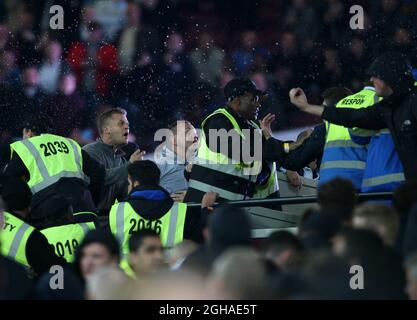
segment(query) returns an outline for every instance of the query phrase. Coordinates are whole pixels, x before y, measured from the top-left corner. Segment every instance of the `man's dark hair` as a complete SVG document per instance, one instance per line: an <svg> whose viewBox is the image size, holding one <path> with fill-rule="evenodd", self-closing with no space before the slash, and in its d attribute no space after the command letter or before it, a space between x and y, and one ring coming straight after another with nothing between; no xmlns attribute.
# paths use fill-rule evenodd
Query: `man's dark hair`
<svg viewBox="0 0 417 320"><path fill-rule="evenodd" d="M120 248L118 242L114 236L109 230L105 229L96 229L88 232L84 238L80 245L77 249L78 258L81 258L80 254L81 254L83 248L91 244L96 243L101 244L106 247L111 256L116 257L120 259Z"/></svg>
<svg viewBox="0 0 417 320"><path fill-rule="evenodd" d="M38 113L36 114L32 114L27 116L21 128L31 130L37 135L48 133L53 133L53 124L51 118L46 115L47 114L42 113Z"/></svg>
<svg viewBox="0 0 417 320"><path fill-rule="evenodd" d="M238 246L251 246L251 239L250 222L246 212L242 209L225 205L217 207L211 215L210 213L208 224L209 235L210 237L209 244L215 256L218 256L225 251L230 248Z"/></svg>
<svg viewBox="0 0 417 320"><path fill-rule="evenodd" d="M393 196L393 204L395 208L396 208L400 215L405 216L407 215L411 208L417 201L417 180L408 180L403 183L394 191Z"/></svg>
<svg viewBox="0 0 417 320"><path fill-rule="evenodd" d="M127 115L127 111L121 108L112 108L109 110L105 111L98 116L97 123L97 127L100 135L102 135L104 126L106 126L108 122L108 121L114 114L118 114Z"/></svg>
<svg viewBox="0 0 417 320"><path fill-rule="evenodd" d="M42 201L42 217L31 217L31 223L36 227L44 228L49 227L62 225L74 222L72 204L69 198L62 194L55 193L48 196L48 198Z"/></svg>
<svg viewBox="0 0 417 320"><path fill-rule="evenodd" d="M84 285L86 280L82 277L81 272L80 264L82 256L82 252L84 248L91 244L97 243L103 245L108 251L111 256L116 258L120 261L121 256L120 251L120 247L118 242L114 235L108 229L101 228L93 230L90 230L77 248L75 252L74 269L75 273L79 278Z"/></svg>
<svg viewBox="0 0 417 320"><path fill-rule="evenodd" d="M6 209L10 211L17 211L29 208L32 198L32 193L29 187L26 182L21 179L17 178L10 178L3 184L2 191L2 197L5 203Z"/></svg>
<svg viewBox="0 0 417 320"><path fill-rule="evenodd" d="M129 248L129 252L136 252L142 245L144 241L144 239L149 238L153 238L155 237L160 238L160 237L154 230L148 229L142 229L132 233L129 239L128 244Z"/></svg>
<svg viewBox="0 0 417 320"><path fill-rule="evenodd" d="M157 165L153 162L149 160L144 160L140 161L136 161L133 163L129 164L128 168L128 173L132 180L140 183L140 185L157 186L159 185L160 177L161 172Z"/></svg>
<svg viewBox="0 0 417 320"><path fill-rule="evenodd" d="M332 87L325 90L322 95L323 99L327 101L328 106L335 106L339 101L348 96L353 94L353 92L349 89L345 87Z"/></svg>
<svg viewBox="0 0 417 320"><path fill-rule="evenodd" d="M304 247L308 250L326 247L329 247L331 244L331 239L340 228L341 226L341 222L339 216L329 213L325 211L321 211L311 214L300 224L299 229L299 238L302 242Z"/></svg>
<svg viewBox="0 0 417 320"><path fill-rule="evenodd" d="M297 252L301 252L303 250L303 246L300 240L294 235L286 231L276 231L269 235L269 237L264 240L262 244L262 249L264 252L269 251L273 251L276 255L280 254L283 250L291 249Z"/></svg>
<svg viewBox="0 0 417 320"><path fill-rule="evenodd" d="M340 178L335 178L323 184L319 187L318 194L318 203L323 210L329 213L337 215L342 222L350 221L352 217L353 210L356 204L356 190L354 186L351 181L346 179Z"/></svg>

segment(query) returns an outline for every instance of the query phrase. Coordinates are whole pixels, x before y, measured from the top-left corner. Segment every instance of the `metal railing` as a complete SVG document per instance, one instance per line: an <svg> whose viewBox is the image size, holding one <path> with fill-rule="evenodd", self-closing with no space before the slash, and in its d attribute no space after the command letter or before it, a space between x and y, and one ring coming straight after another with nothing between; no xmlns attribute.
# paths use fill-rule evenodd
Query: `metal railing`
<svg viewBox="0 0 417 320"><path fill-rule="evenodd" d="M266 199L246 200L232 201L220 203L216 202L213 206L217 206L223 204L227 204L228 206L245 207L252 207L277 204L283 205L300 204L313 203L317 202L317 196L299 196L297 197L285 197L274 199ZM357 193L358 201L360 202L368 200L388 200L392 198L392 192L380 192L376 193ZM190 203L186 206L191 207L200 207L202 203Z"/></svg>

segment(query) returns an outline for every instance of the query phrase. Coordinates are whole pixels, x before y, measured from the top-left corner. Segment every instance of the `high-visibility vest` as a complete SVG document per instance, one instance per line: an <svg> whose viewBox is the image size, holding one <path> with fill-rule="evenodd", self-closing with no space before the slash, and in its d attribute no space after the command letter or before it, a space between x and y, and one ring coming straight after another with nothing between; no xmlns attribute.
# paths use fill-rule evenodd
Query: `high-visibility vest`
<svg viewBox="0 0 417 320"><path fill-rule="evenodd" d="M129 253L128 243L129 237L133 232L143 229L152 229L159 235L163 246L169 248L179 243L183 240L187 206L185 203L175 203L168 212L159 219L151 220L146 219L133 209L129 202L121 202L112 206L109 216L109 223L111 232L114 234L119 243L124 257Z"/></svg>
<svg viewBox="0 0 417 320"><path fill-rule="evenodd" d="M366 146L361 145L354 143L351 139L348 128L330 123L326 121L326 139L320 171L319 185L324 183L334 178L339 177L350 179L358 190L361 188L363 173L366 165L367 151ZM366 87L358 93L346 97L337 103L336 107L343 108L361 108L368 107L378 102L379 99L372 87Z"/></svg>
<svg viewBox="0 0 417 320"><path fill-rule="evenodd" d="M42 135L19 141L11 144L12 152L16 152L23 162L29 172L30 176L28 184L33 194L38 192L55 183L62 178L78 178L85 181L89 181L88 177L83 173L81 148L76 142L71 139L51 134L42 134Z"/></svg>
<svg viewBox="0 0 417 320"><path fill-rule="evenodd" d="M133 279L135 279L137 278L136 274L129 264L127 258L123 258L120 263L120 267L124 272L127 276Z"/></svg>
<svg viewBox="0 0 417 320"><path fill-rule="evenodd" d="M220 152L213 152L207 145L204 130L202 130L202 136L199 140L199 146L196 158L193 162L193 169L189 183L188 193L195 189L203 193L212 191L218 193L220 198L228 200L240 200L247 199L252 197L255 189L257 176L261 170L262 161L253 161L250 163L241 163L233 159ZM244 141L245 136L236 119L224 108L220 108L211 114L202 122L202 128L207 120L214 115L221 114L225 116L231 123L234 129ZM250 121L255 130L261 130L255 122ZM245 148L244 144L239 147Z"/></svg>
<svg viewBox="0 0 417 320"><path fill-rule="evenodd" d="M279 191L278 176L277 177L276 163L274 162L271 167L271 171L269 176L267 180L264 184L258 185L255 187L255 191L253 197L251 198L256 199L265 199L269 196Z"/></svg>
<svg viewBox="0 0 417 320"><path fill-rule="evenodd" d="M40 230L41 233L44 234L50 244L54 246L55 254L60 257L65 258L67 262L72 263L75 258L75 252L78 246L79 246L83 239L90 230L94 230L95 226L94 222L89 222L85 223L81 223L69 224L58 226L51 227Z"/></svg>
<svg viewBox="0 0 417 320"><path fill-rule="evenodd" d="M25 222L21 219L7 212L4 212L4 224L3 228L0 232L0 251L3 256L6 256L15 261L23 265L23 266L30 267L27 259L26 252L26 245L30 235L36 229Z"/></svg>

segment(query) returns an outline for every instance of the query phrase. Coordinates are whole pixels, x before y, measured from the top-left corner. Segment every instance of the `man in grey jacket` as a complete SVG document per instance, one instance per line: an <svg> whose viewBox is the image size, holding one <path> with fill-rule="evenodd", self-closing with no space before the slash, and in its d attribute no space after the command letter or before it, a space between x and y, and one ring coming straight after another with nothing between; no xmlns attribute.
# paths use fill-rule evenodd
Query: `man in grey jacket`
<svg viewBox="0 0 417 320"><path fill-rule="evenodd" d="M127 165L135 161L142 160L145 152L137 149L130 157L128 162L125 157L126 155L121 148L128 143L129 127L129 123L127 119L127 114L125 110L120 108L113 108L99 115L98 122L98 128L100 136L95 142L85 145L83 148L90 156L102 164L106 170L105 181L100 200L97 207L101 215L107 215L115 200L122 201L127 195L128 180L127 177Z"/></svg>

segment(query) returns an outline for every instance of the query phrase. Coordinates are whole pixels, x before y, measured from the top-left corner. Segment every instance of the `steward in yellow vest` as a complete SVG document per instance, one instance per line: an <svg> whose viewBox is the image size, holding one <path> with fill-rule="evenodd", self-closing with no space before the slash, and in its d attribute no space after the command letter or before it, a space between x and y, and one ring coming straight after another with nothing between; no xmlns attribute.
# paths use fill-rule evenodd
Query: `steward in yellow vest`
<svg viewBox="0 0 417 320"><path fill-rule="evenodd" d="M367 146L358 144L351 140L348 128L325 121L326 127L326 139L323 156L320 169L320 174L319 185L325 183L334 178L339 177L350 179L358 191L361 187L364 171L366 166L367 152ZM356 109L369 107L378 102L380 100L372 87L366 87L358 92L345 97L336 104L336 108L351 108Z"/></svg>
<svg viewBox="0 0 417 320"><path fill-rule="evenodd" d="M417 90L415 86L410 62L398 53L388 52L382 54L375 59L367 71L375 87L375 93L384 100L369 107L356 109L348 108L338 108L326 107L309 104L304 91L300 88L293 88L290 92L290 101L302 111L321 117L331 123L344 126L348 128L358 127L364 129L379 130L388 128L392 136L393 142L404 169L404 177L408 180L417 178L417 166L415 161L417 154L417 118L415 108L417 101Z"/></svg>
<svg viewBox="0 0 417 320"><path fill-rule="evenodd" d="M79 220L81 215L89 218L89 221L76 223L75 219L70 201L64 195L56 194L48 199L44 207L49 208L44 221L39 221L36 225L47 239L50 244L54 246L55 254L60 257L64 258L67 262L72 263L75 257L75 252L82 241L89 231L96 229L94 213L80 213L76 214Z"/></svg>
<svg viewBox="0 0 417 320"><path fill-rule="evenodd" d="M100 194L100 190L104 180L105 174L104 168L87 154L76 142L71 139L48 133L50 129L47 125L48 120L45 116L35 117L25 124L24 139L10 145L11 153L11 158L5 172L8 176L20 178L24 177L33 193L32 214L34 218L41 218L44 211L42 207L44 202L51 194L60 193L70 198L75 212L95 212L93 197L97 198Z"/></svg>
<svg viewBox="0 0 417 320"><path fill-rule="evenodd" d="M296 147L288 156L284 158L284 162L280 163L286 169L297 171L307 166L312 161L317 160L317 164L324 162L319 174L320 178L319 183L330 179L342 174L347 178L353 180L353 176L348 175L351 169L346 169L349 165L349 160L355 160L351 162L351 166L361 167L362 165L357 161L359 156L358 153L361 153L363 158L364 148L354 144L350 141L345 141L349 138L345 134L347 129L346 128L327 123L323 123L314 127L312 133L305 140L297 141L296 143L301 142L301 145ZM333 106L341 102L353 93L349 89L342 87L332 87L325 90L323 94L323 105ZM357 99L347 99L347 104L352 105L358 103L369 102L368 91L363 95L357 96ZM326 137L328 142L325 149ZM352 148L349 146L354 146L359 149ZM326 153L325 157L322 153Z"/></svg>
<svg viewBox="0 0 417 320"><path fill-rule="evenodd" d="M31 195L30 190L26 183L20 179L13 178L6 181L2 186L2 196L7 209L4 213L4 224L2 230L0 230L0 251L2 255L7 257L28 268L32 268L36 274L40 275L45 272L49 272L50 267L54 265L65 265L67 261L56 256L54 252L54 248L50 245L44 235L27 222L30 217L30 212L29 208L31 199Z"/></svg>
<svg viewBox="0 0 417 320"><path fill-rule="evenodd" d="M218 109L208 116L202 123L202 129L197 156L194 161L185 202L200 202L206 192L215 192L219 194L219 200L241 200L255 198L265 198L278 191L275 160L280 162L290 150L289 145L273 138L270 128L270 123L274 120L274 116L267 115L261 122L257 122L257 114L260 107L260 101L266 98L266 93L257 89L254 83L247 79L233 79L225 86L224 92L228 102L226 106ZM270 163L269 174L258 181L259 174L263 171L262 164L265 160Z"/></svg>
<svg viewBox="0 0 417 320"><path fill-rule="evenodd" d="M126 200L118 203L112 206L109 217L110 230L117 239L123 252L123 256L128 255L128 242L130 235L139 230L148 229L152 230L160 236L162 243L164 247L171 247L180 242L185 238L191 239L198 242L202 242L202 230L205 225L208 213L206 210L195 212L187 209L186 203L174 203L169 194L166 190L159 186L160 170L154 162L147 160L133 162L128 167L129 194Z"/></svg>

